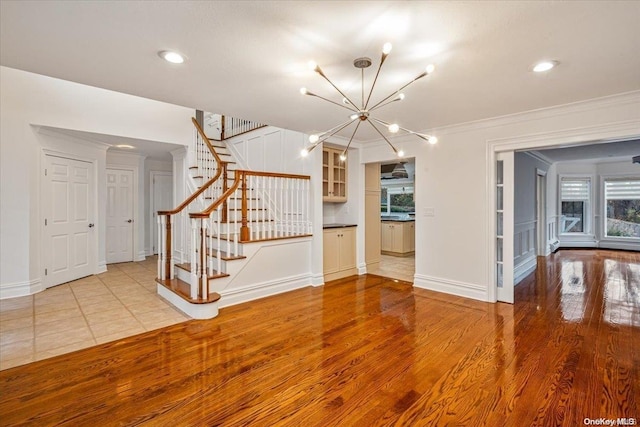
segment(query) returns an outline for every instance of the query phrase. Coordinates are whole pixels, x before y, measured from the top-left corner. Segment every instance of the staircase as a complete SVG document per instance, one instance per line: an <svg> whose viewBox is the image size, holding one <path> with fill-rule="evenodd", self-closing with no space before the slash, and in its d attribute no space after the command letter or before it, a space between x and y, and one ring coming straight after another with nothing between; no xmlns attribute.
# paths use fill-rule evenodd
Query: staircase
<svg viewBox="0 0 640 427"><path fill-rule="evenodd" d="M255 246L261 242L311 237L309 176L254 171L238 169L237 163L226 144L226 139L239 134L225 137L224 131L221 139L209 138L195 119L191 119L195 128L193 145L189 149L189 176L196 190L174 210L158 212L159 241L158 272L158 293L193 318L212 318L218 314L219 301L232 277L249 264L256 252ZM227 122L240 124L241 133L249 132L263 125L233 119ZM174 249L176 239L181 239L182 247L188 249L176 257Z"/></svg>

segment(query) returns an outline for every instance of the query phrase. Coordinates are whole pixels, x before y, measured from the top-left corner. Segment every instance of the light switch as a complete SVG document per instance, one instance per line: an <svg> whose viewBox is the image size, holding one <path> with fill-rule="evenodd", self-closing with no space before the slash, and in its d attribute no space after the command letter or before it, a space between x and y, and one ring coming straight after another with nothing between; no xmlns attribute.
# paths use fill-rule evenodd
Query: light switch
<svg viewBox="0 0 640 427"><path fill-rule="evenodd" d="M435 208L429 207L423 209L423 216L428 217L434 217L435 215Z"/></svg>

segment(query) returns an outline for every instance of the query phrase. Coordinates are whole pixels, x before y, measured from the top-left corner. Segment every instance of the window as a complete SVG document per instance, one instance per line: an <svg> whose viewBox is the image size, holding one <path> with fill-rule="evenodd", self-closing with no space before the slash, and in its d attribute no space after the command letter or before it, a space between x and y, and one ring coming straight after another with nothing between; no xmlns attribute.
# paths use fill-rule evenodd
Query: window
<svg viewBox="0 0 640 427"><path fill-rule="evenodd" d="M384 215L398 215L402 216L410 214L414 214L415 210L414 193L414 189L412 186L398 187L393 187L383 187L381 194L381 213Z"/></svg>
<svg viewBox="0 0 640 427"><path fill-rule="evenodd" d="M588 223L590 204L590 178L561 178L560 192L561 196L561 206L560 233L584 233L588 232Z"/></svg>
<svg viewBox="0 0 640 427"><path fill-rule="evenodd" d="M605 189L605 208L606 212L605 237L636 238L640 238L640 178L617 178L615 179L605 179L604 183Z"/></svg>

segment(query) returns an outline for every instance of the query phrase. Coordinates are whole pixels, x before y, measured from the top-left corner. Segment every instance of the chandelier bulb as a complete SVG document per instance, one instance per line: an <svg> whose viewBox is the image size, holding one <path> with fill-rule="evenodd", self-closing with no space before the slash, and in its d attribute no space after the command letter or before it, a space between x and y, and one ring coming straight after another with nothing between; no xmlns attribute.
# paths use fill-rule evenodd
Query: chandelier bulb
<svg viewBox="0 0 640 427"><path fill-rule="evenodd" d="M386 55L389 54L392 49L392 44L388 42L383 45L382 53Z"/></svg>
<svg viewBox="0 0 640 427"><path fill-rule="evenodd" d="M300 94L305 95L309 92L308 91L306 87L305 89L304 87L300 89Z"/></svg>
<svg viewBox="0 0 640 427"><path fill-rule="evenodd" d="M314 61L312 60L308 62L308 68L313 71L316 71L318 67L317 63Z"/></svg>
<svg viewBox="0 0 640 427"><path fill-rule="evenodd" d="M431 74L435 69L435 65L433 64L429 64L426 68L426 72L429 74Z"/></svg>
<svg viewBox="0 0 640 427"><path fill-rule="evenodd" d="M352 120L353 120L357 119L359 116L359 114L353 114L348 117Z"/></svg>
<svg viewBox="0 0 640 427"><path fill-rule="evenodd" d="M398 152L397 150L397 156L400 158L404 157L405 154L403 150L399 150Z"/></svg>
<svg viewBox="0 0 640 427"><path fill-rule="evenodd" d="M393 133L397 133L399 130L399 125L394 123L395 124L390 124L388 127L389 132Z"/></svg>
<svg viewBox="0 0 640 427"><path fill-rule="evenodd" d="M309 153L309 150L305 148L303 149L302 149L300 153L301 157L307 157Z"/></svg>
<svg viewBox="0 0 640 427"><path fill-rule="evenodd" d="M319 139L319 135L315 134L311 134L308 139L311 144L316 143Z"/></svg>
<svg viewBox="0 0 640 427"><path fill-rule="evenodd" d="M342 162L346 161L347 157L345 153L341 153L339 157L341 161L344 161Z"/></svg>
<svg viewBox="0 0 640 427"><path fill-rule="evenodd" d="M434 136L429 136L428 139L428 143L432 145L436 144L438 142L438 138Z"/></svg>
<svg viewBox="0 0 640 427"><path fill-rule="evenodd" d="M405 96L405 94L404 93L400 93L397 98L400 100L404 100Z"/></svg>
<svg viewBox="0 0 640 427"><path fill-rule="evenodd" d="M343 97L342 100L343 104L348 105L350 104L346 97Z"/></svg>

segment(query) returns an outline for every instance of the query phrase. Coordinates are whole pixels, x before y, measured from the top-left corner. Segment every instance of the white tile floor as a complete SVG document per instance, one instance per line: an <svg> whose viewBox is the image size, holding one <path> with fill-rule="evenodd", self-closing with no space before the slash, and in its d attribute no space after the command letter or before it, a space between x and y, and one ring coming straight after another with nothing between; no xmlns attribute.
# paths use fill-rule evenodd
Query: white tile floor
<svg viewBox="0 0 640 427"><path fill-rule="evenodd" d="M413 255L405 257L398 257L387 255L381 255L381 260L378 266L366 269L368 273L375 274L395 279L407 281L413 283L415 271L415 256Z"/></svg>
<svg viewBox="0 0 640 427"><path fill-rule="evenodd" d="M189 318L157 295L155 282L156 258L151 256L147 261L109 265L106 273L81 279L51 288L35 295L4 300L0 300L0 370L47 358L185 321Z"/></svg>

